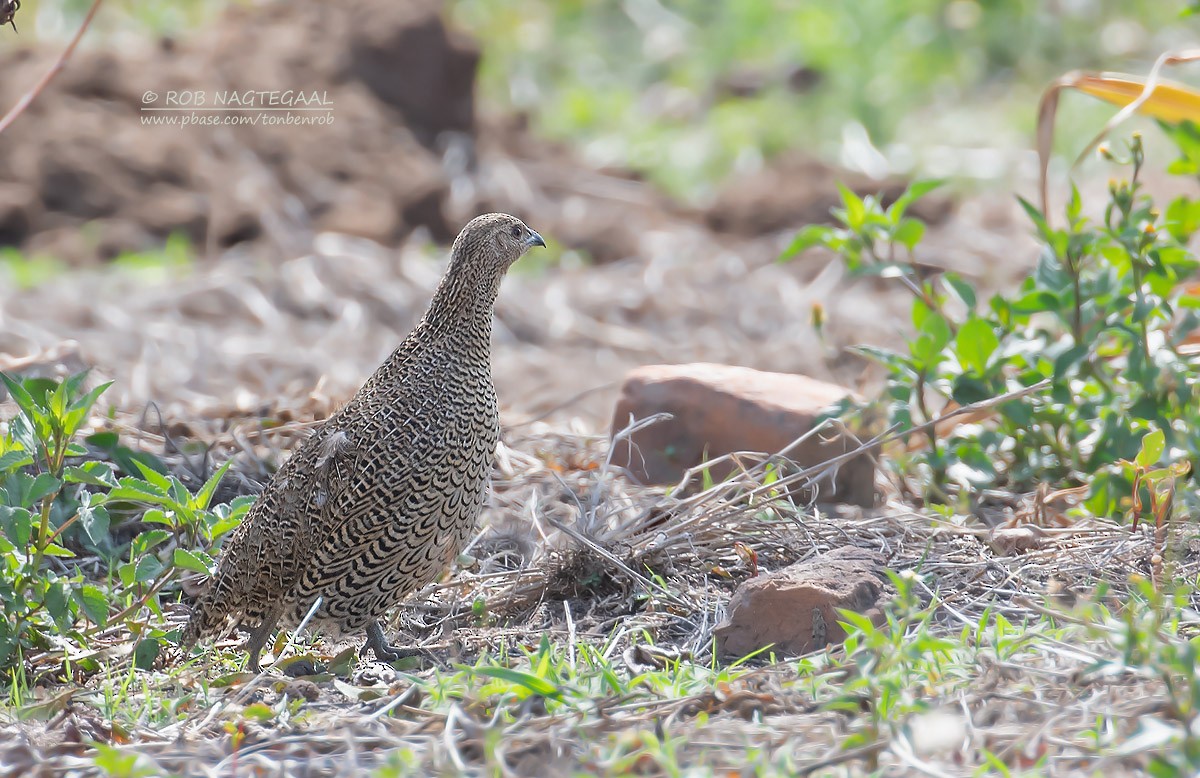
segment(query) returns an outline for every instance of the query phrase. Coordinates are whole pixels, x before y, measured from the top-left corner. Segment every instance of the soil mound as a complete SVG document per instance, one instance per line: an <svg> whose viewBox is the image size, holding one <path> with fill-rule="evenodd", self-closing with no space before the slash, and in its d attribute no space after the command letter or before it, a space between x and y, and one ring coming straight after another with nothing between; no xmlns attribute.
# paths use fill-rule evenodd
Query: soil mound
<svg viewBox="0 0 1200 778"><path fill-rule="evenodd" d="M81 51L5 135L0 158L0 243L76 263L154 247L177 231L211 252L265 237L284 248L306 245L310 233L334 229L393 244L419 226L441 241L453 236L443 207L451 186L441 158L456 145L469 147L475 133L474 76L479 55L476 44L444 23L438 1L351 0L345 3L292 2L231 9L220 24L188 41L165 40L144 49ZM6 76L0 83L0 104L13 105L57 57L57 49L41 47L10 52L0 59ZM295 106L296 94L318 102L302 111L282 111L280 106ZM213 124L187 126L165 123L185 114Z"/></svg>
<svg viewBox="0 0 1200 778"><path fill-rule="evenodd" d="M581 164L570 150L527 132L523 116L483 120L476 114L475 75L481 51L475 41L445 23L441 0L347 0L341 4L298 0L230 8L217 24L185 40L166 39L143 47L82 49L6 133L0 148L0 245L78 265L159 247L170 234L183 233L202 255L213 258L230 248L269 248L282 261L310 251L315 234L336 231L395 247L419 227L437 242L449 242L460 224L483 210L505 210L528 218L557 242L602 265L639 255L643 237L671 221L697 224L732 236L752 238L827 217L845 173L803 157L786 158L753 176L731 181L713 206L700 214L673 204L626 171L598 171ZM0 106L14 105L60 54L60 47L42 45L0 53ZM903 183L849 180L855 191L897 193Z"/></svg>

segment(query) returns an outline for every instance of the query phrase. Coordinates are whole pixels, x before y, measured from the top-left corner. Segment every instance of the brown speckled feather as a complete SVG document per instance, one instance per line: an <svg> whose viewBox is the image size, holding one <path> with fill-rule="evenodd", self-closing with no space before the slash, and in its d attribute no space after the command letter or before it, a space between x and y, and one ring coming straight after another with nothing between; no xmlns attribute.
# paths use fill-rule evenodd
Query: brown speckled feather
<svg viewBox="0 0 1200 778"><path fill-rule="evenodd" d="M497 401L491 377L490 344L494 302L505 270L531 245L544 245L540 237L514 217L491 213L472 220L456 239L447 271L423 320L344 407L327 419L280 468L225 545L212 583L197 603L180 640L185 646L223 632L233 620L252 630L248 648L255 668L258 652L277 624L294 628L319 596L323 598L311 624L327 634L379 630L377 619L402 598L441 576L470 537L482 505L499 433ZM390 648L373 639L377 655Z"/></svg>

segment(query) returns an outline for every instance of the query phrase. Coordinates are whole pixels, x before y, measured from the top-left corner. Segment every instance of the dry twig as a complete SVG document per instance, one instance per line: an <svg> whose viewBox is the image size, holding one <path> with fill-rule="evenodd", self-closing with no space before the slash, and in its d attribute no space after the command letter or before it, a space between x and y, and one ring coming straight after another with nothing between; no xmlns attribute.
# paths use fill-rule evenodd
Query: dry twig
<svg viewBox="0 0 1200 778"><path fill-rule="evenodd" d="M103 0L94 0L79 29L58 58L47 72L0 120L0 133L4 132L18 116L22 114L32 102L46 87L55 76L62 70L90 25Z"/></svg>

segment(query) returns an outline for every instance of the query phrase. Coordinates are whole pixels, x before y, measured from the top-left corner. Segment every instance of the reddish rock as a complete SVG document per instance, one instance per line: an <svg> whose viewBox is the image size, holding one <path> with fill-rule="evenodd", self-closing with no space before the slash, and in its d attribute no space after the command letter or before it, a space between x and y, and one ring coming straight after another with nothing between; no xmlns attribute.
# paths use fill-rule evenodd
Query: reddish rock
<svg viewBox="0 0 1200 778"><path fill-rule="evenodd" d="M765 647L779 655L797 656L844 641L846 633L839 623L838 608L867 615L876 625L884 623L883 608L887 595L883 558L875 552L857 548L839 548L811 560L747 580L735 592L728 607L726 618L715 630L718 654L730 658L740 658Z"/></svg>
<svg viewBox="0 0 1200 778"><path fill-rule="evenodd" d="M632 435L632 443L616 441L613 462L627 469L631 477L646 483L675 484L687 469L735 451L777 453L811 430L822 413L852 393L848 389L799 375L762 372L748 368L703 363L699 364L644 366L627 373L611 427L614 435L628 426L630 421L665 412L674 416L671 420L649 425ZM834 477L832 494L826 482L818 496L823 502L846 502L868 507L874 504L874 460L866 453L843 464ZM817 465L858 446L857 442L832 427L789 450L787 457L802 467ZM730 466L713 466L713 477L719 479L731 473Z"/></svg>

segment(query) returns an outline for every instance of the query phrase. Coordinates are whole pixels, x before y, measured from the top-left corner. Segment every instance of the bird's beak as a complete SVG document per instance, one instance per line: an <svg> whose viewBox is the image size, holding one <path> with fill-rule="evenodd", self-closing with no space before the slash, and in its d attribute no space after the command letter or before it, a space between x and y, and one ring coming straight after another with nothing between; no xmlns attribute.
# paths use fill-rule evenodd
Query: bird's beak
<svg viewBox="0 0 1200 778"><path fill-rule="evenodd" d="M530 233L527 237L524 242L527 247L539 246L544 248L546 245L541 235L537 231L530 230Z"/></svg>

